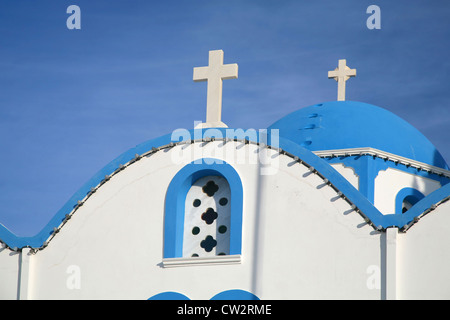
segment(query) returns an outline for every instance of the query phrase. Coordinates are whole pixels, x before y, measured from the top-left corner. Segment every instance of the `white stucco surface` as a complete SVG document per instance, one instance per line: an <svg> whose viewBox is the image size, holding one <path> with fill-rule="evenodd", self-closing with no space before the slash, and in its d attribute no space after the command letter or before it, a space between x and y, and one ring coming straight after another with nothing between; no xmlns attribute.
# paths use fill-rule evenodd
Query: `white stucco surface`
<svg viewBox="0 0 450 320"><path fill-rule="evenodd" d="M259 146L237 142L215 142L173 147L143 158L115 175L91 196L44 249L29 257L27 276L21 285L27 287L20 298L39 299L147 299L158 293L169 291L179 292L193 299L208 299L225 290L240 289L252 292L262 299L378 299L386 297L386 241L383 232L376 231L333 189L305 166L274 150L270 150L263 169L254 159L261 151ZM242 253L239 259L223 264L186 265L164 267L163 258L164 212L167 188L175 174L186 164L197 157L213 157L226 160L239 174L243 187ZM446 202L424 217L405 234L399 234L394 247L395 256L389 256L390 270L396 270L394 290L399 298L450 298L450 280L447 272L450 267L448 234L449 230L450 205ZM7 249L0 249L0 299L14 299L18 298L18 279L25 274L18 271L20 255ZM193 155L177 162L182 152ZM228 153L217 152L222 148L228 148Z"/></svg>
<svg viewBox="0 0 450 320"><path fill-rule="evenodd" d="M407 187L415 189L420 192L425 196L436 190L441 186L439 182L431 179L392 168L388 168L388 169L380 171L375 179L374 204L377 209L384 214L390 214L395 213L395 203L396 197L399 191Z"/></svg>

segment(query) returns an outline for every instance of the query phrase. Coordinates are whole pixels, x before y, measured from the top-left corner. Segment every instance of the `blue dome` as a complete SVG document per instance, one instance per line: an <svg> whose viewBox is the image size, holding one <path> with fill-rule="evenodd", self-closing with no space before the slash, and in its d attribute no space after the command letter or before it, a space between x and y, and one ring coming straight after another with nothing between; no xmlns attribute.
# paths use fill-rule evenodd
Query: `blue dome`
<svg viewBox="0 0 450 320"><path fill-rule="evenodd" d="M288 139L312 151L370 147L448 170L446 162L432 143L421 133L415 128L404 120L383 108L364 103L352 101L333 101L310 106L293 112L274 123L267 129L279 129L280 137Z"/></svg>

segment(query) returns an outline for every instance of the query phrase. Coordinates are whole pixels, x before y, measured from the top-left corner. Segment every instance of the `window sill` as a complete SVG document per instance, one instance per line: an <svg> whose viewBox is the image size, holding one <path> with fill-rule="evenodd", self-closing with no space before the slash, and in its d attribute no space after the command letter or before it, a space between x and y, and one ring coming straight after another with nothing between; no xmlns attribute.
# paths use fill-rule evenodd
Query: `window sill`
<svg viewBox="0 0 450 320"><path fill-rule="evenodd" d="M239 264L241 263L241 255L226 255L222 256L207 257L179 258L167 258L163 259L162 264L164 268L178 267L187 266L197 266L216 265Z"/></svg>

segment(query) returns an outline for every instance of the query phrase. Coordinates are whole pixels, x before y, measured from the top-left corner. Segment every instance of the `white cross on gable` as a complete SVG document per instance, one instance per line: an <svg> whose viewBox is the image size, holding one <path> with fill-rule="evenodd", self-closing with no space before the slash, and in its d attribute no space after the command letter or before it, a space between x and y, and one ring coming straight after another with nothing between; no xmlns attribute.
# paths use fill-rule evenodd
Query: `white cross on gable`
<svg viewBox="0 0 450 320"><path fill-rule="evenodd" d="M222 50L209 51L209 64L205 67L194 67L193 78L194 82L207 81L207 110L206 123L202 123L200 127L227 127L221 120L222 98L222 88L224 79L236 79L238 76L238 64L223 64L223 58L224 54Z"/></svg>
<svg viewBox="0 0 450 320"><path fill-rule="evenodd" d="M347 80L351 77L355 77L356 75L356 69L351 69L347 66L346 65L346 60L344 59L340 59L342 60L339 60L338 68L337 68L333 71L329 71L328 74L328 78L334 78L338 83L338 101L345 101L345 84Z"/></svg>

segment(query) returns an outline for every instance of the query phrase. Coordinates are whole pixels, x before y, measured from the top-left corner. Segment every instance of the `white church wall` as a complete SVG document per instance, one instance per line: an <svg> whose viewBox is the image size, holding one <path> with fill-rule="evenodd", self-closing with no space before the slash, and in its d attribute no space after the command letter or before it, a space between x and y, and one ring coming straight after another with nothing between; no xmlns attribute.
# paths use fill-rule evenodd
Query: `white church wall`
<svg viewBox="0 0 450 320"><path fill-rule="evenodd" d="M348 167L346 166L342 163L332 163L331 166L337 171L358 190L359 190L359 177L355 172L355 171L352 167Z"/></svg>
<svg viewBox="0 0 450 320"><path fill-rule="evenodd" d="M13 252L10 250L1 246L0 247L0 300L8 300L17 299L18 291L17 292L19 269L19 262L20 254L17 252Z"/></svg>
<svg viewBox="0 0 450 320"><path fill-rule="evenodd" d="M163 267L163 241L164 207L167 188L171 180L184 164L174 164L174 152L195 150L196 155L207 156L213 145L222 141L177 147L145 157L113 177L93 194L45 248L34 255L30 280L29 297L36 299L145 299L164 291L175 291L194 299L208 299L225 290L240 289L252 292L263 299L330 298L380 299L380 286L368 285L372 269L380 266L380 233L373 230L350 206L316 175L290 158L271 150L270 165L265 167L267 175L260 175L261 167L249 160L243 162L241 154L258 155L258 146L228 141L227 146L233 146L233 157L241 160L233 162L230 153L225 158L240 175L244 190L243 207L242 252L240 262L220 265L215 264L198 266Z"/></svg>
<svg viewBox="0 0 450 320"><path fill-rule="evenodd" d="M380 289L366 284L369 278L368 269L373 266L377 268L380 264L380 255L379 234L366 224L358 214L351 210L350 205L339 197L334 190L326 186L320 178L309 172L307 168L299 165L289 166L290 160L285 157L280 157L280 175L263 177L263 193L267 195L262 200L261 206L265 213L259 232L264 244L259 252L258 264L262 280L260 291L263 297L281 299L323 298L380 299Z"/></svg>
<svg viewBox="0 0 450 320"><path fill-rule="evenodd" d="M416 175L393 168L388 168L385 170L381 170L375 178L374 189L374 205L382 214L390 214L395 213L396 197L399 191L407 187L414 189L420 192L425 196L436 190L441 186L440 182L424 177Z"/></svg>
<svg viewBox="0 0 450 320"><path fill-rule="evenodd" d="M405 233L399 233L398 244L398 268L397 273L398 299L450 299L450 243L447 238L450 233L450 201L441 204L434 210L421 218L419 223L416 224Z"/></svg>

